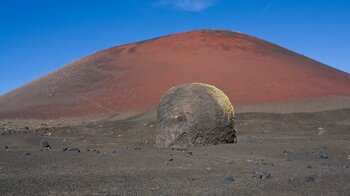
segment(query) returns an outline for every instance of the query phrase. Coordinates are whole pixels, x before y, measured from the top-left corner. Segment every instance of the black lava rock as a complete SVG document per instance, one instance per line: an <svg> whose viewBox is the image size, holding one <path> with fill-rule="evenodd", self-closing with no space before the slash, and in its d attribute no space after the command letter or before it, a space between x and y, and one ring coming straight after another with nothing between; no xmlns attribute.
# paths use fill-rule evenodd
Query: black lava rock
<svg viewBox="0 0 350 196"><path fill-rule="evenodd" d="M318 181L318 176L314 175L310 175L312 176L308 176L306 177L307 181L307 182L311 182L314 183Z"/></svg>
<svg viewBox="0 0 350 196"><path fill-rule="evenodd" d="M186 154L187 157L192 156L194 154L190 151L187 151Z"/></svg>
<svg viewBox="0 0 350 196"><path fill-rule="evenodd" d="M253 172L253 177L256 177L262 179L270 178L271 177L270 173L266 171L261 171L263 172Z"/></svg>
<svg viewBox="0 0 350 196"><path fill-rule="evenodd" d="M328 159L328 155L326 153L322 152L320 154L319 152L318 158L324 159Z"/></svg>
<svg viewBox="0 0 350 196"><path fill-rule="evenodd" d="M79 148L72 148L67 151L73 151L79 153L81 152Z"/></svg>
<svg viewBox="0 0 350 196"><path fill-rule="evenodd" d="M42 147L47 148L51 148L50 143L49 145L48 141L45 140L41 142Z"/></svg>
<svg viewBox="0 0 350 196"><path fill-rule="evenodd" d="M233 176L225 176L224 179L225 182L234 182L234 180L235 180Z"/></svg>

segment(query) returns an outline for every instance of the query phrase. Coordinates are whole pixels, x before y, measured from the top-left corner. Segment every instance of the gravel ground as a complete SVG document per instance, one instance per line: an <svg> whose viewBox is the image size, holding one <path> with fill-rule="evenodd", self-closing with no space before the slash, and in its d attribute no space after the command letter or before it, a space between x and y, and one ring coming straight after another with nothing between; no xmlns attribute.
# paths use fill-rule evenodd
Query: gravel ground
<svg viewBox="0 0 350 196"><path fill-rule="evenodd" d="M158 149L154 147L155 139L155 122L154 113L144 113L122 120L111 119L95 121L82 121L66 124L52 121L46 124L40 121L26 121L2 120L0 124L0 195L91 195L95 194L128 195L320 195L350 195L350 109L341 109L327 112L283 114L259 113L241 113L237 115L238 143L185 149Z"/></svg>

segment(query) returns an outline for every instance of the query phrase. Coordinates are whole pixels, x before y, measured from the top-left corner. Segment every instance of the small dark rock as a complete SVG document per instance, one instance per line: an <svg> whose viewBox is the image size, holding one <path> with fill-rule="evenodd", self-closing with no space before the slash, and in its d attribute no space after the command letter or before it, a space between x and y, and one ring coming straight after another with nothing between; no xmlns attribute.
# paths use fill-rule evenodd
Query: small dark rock
<svg viewBox="0 0 350 196"><path fill-rule="evenodd" d="M74 151L80 153L80 149L78 148L71 148L73 149L69 149L69 151Z"/></svg>
<svg viewBox="0 0 350 196"><path fill-rule="evenodd" d="M269 172L263 171L261 172L252 172L253 176L253 177L257 177L261 179L271 178L269 177L271 176Z"/></svg>
<svg viewBox="0 0 350 196"><path fill-rule="evenodd" d="M319 152L318 158L324 159L328 159L328 155L326 153L322 152L320 154Z"/></svg>
<svg viewBox="0 0 350 196"><path fill-rule="evenodd" d="M7 146L4 147L5 149L9 149L9 147Z"/></svg>
<svg viewBox="0 0 350 196"><path fill-rule="evenodd" d="M310 165L308 165L307 168L309 168L309 169L313 167Z"/></svg>
<svg viewBox="0 0 350 196"><path fill-rule="evenodd" d="M234 161L223 161L226 163L231 165L234 164Z"/></svg>
<svg viewBox="0 0 350 196"><path fill-rule="evenodd" d="M259 176L260 179L270 178L270 174L271 173L267 172L264 171L260 173Z"/></svg>
<svg viewBox="0 0 350 196"><path fill-rule="evenodd" d="M235 180L233 176L225 176L224 179L225 182L234 182L234 180Z"/></svg>
<svg viewBox="0 0 350 196"><path fill-rule="evenodd" d="M314 183L318 181L318 177L315 175L310 175L312 176L307 176L306 178L308 183L309 182L313 182Z"/></svg>
<svg viewBox="0 0 350 196"><path fill-rule="evenodd" d="M42 147L47 148L51 148L51 147L48 142L48 141L45 140L41 142L42 146Z"/></svg>
<svg viewBox="0 0 350 196"><path fill-rule="evenodd" d="M190 151L187 151L186 154L187 157L189 157L193 155L194 154Z"/></svg>
<svg viewBox="0 0 350 196"><path fill-rule="evenodd" d="M137 146L133 149L136 150L141 150L141 147L139 146Z"/></svg>
<svg viewBox="0 0 350 196"><path fill-rule="evenodd" d="M267 163L263 160L265 159L261 159L261 164L263 165L267 165Z"/></svg>
<svg viewBox="0 0 350 196"><path fill-rule="evenodd" d="M289 176L288 179L289 183L293 183L294 182L294 178L291 176Z"/></svg>
<svg viewBox="0 0 350 196"><path fill-rule="evenodd" d="M168 161L173 161L174 159L173 158L169 158Z"/></svg>
<svg viewBox="0 0 350 196"><path fill-rule="evenodd" d="M30 152L26 152L25 155L27 155L27 156L31 154Z"/></svg>
<svg viewBox="0 0 350 196"><path fill-rule="evenodd" d="M64 150L62 151L67 151L69 149L66 147L62 149Z"/></svg>

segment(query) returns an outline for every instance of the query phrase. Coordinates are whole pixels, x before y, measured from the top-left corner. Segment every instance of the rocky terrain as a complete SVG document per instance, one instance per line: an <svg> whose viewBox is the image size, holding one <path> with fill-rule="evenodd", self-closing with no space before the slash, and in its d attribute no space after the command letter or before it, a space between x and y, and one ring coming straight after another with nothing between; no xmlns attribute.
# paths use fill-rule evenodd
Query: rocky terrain
<svg viewBox="0 0 350 196"><path fill-rule="evenodd" d="M331 111L280 114L276 113L237 113L238 144L218 145L185 149L155 149L156 116L155 112L142 113L118 120L114 117L91 121L73 120L68 123L34 120L30 121L0 120L0 191L2 195L42 195L46 194L59 195L113 194L124 195L214 195L262 195L347 195L350 191L350 141L350 109L340 109Z"/></svg>

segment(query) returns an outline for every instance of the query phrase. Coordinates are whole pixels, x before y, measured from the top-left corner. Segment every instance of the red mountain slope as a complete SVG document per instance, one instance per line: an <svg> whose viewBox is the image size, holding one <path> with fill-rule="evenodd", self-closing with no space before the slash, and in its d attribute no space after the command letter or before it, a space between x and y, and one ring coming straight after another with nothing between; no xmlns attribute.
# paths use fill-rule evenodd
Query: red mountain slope
<svg viewBox="0 0 350 196"><path fill-rule="evenodd" d="M216 86L226 93L234 104L265 103L296 99L334 95L350 96L350 75L273 44L251 36L235 32L225 31L203 30L175 34L145 41L111 48L93 54L71 63L56 71L0 97L0 117L21 117L42 118L75 117L87 115L97 115L112 112L141 111L156 108L162 95L172 86L183 83L196 82L208 83Z"/></svg>

